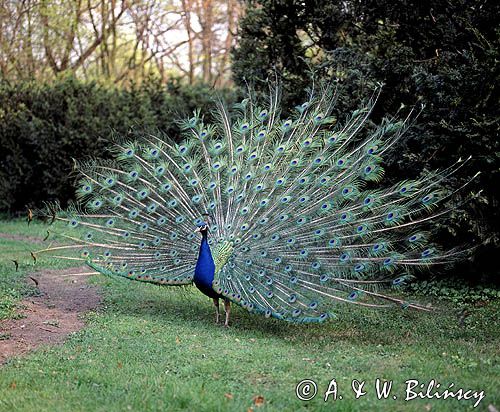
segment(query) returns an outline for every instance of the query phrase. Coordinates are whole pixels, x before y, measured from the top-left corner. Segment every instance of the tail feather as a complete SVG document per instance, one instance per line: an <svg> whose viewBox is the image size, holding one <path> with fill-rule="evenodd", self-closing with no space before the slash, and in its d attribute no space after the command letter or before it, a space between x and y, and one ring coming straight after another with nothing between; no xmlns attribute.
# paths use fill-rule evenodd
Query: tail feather
<svg viewBox="0 0 500 412"><path fill-rule="evenodd" d="M98 272L162 285L185 284L192 282L199 240L193 233L194 227L206 219L210 221L210 243L216 262L214 290L251 311L295 322L320 322L333 317L340 304L349 303L371 307L397 305L425 310L429 308L381 293L383 287L397 287L410 279L414 270L449 263L464 256L464 250L442 251L430 241L429 226L454 208L443 206L466 187L447 191L443 184L467 162L461 160L443 170L425 173L418 179L403 181L388 187L383 185L383 158L410 126L416 115L411 112L405 119L387 118L375 126L369 119L381 90L377 88L364 106L350 115L341 125L333 113L339 94L335 88L326 87L309 93L309 100L296 108L290 116L282 116L279 90L271 90L267 104L258 104L252 94L230 110L220 101L214 106L214 124L207 124L199 112L179 123L183 140L178 144L164 136L148 134L135 139L117 140L112 149L114 161L91 161L79 165L81 180L77 192L78 204L66 213L60 213L54 218L53 207L46 215L76 234L63 233L69 246L50 248L46 251L79 249L83 259Z"/></svg>

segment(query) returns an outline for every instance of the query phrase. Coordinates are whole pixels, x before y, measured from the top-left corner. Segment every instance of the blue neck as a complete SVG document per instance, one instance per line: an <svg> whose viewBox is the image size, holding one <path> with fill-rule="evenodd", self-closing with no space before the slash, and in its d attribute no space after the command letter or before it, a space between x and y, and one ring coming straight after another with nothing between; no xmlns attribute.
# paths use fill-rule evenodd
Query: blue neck
<svg viewBox="0 0 500 412"><path fill-rule="evenodd" d="M200 246L199 253L194 276L194 283L201 292L210 297L218 297L212 287L212 283L214 279L215 270L215 266L208 241L207 231L202 231L202 240Z"/></svg>

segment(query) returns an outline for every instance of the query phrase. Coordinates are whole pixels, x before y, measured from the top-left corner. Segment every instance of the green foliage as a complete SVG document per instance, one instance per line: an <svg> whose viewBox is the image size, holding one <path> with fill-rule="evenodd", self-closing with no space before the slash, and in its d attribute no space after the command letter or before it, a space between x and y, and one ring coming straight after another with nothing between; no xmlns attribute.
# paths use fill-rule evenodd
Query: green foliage
<svg viewBox="0 0 500 412"><path fill-rule="evenodd" d="M482 304L500 298L500 291L494 287L489 287L479 286L473 287L465 283L450 279L443 279L435 281L423 281L410 284L406 289L409 293L427 296L432 296L444 301L449 301L455 304Z"/></svg>
<svg viewBox="0 0 500 412"><path fill-rule="evenodd" d="M386 159L386 183L417 175L424 169L434 169L448 166L460 157L472 159L448 184L458 188L479 171L483 172L462 194L482 192L475 201L452 213L444 223L436 227L440 242L447 245L479 245L472 262L460 266L459 275L479 281L484 277L493 277L499 270L494 251L500 246L500 223L498 188L500 151L498 102L500 71L499 27L497 23L500 9L499 3L491 1L463 0L452 2L437 0L426 2L392 2L380 0L338 2L331 0L305 2L292 0L249 0L247 14L241 21L239 46L234 52L234 70L237 83L249 82L265 92L268 86L258 80L273 75L276 68L282 75L286 104L302 102L304 86L308 84L311 70L322 77L338 80L342 90L338 105L338 113L346 113L357 105L360 98L371 93L371 84L382 81L385 85L372 118L376 122L385 114L396 113L402 104L406 105L401 114L408 112L408 108L421 104L425 106L413 127L392 151L393 158Z"/></svg>
<svg viewBox="0 0 500 412"><path fill-rule="evenodd" d="M133 131L154 130L159 129L175 136L177 130L176 119L188 115L196 108L207 108L211 100L210 87L202 85L186 86L174 80L165 86L154 80L126 89L92 83L83 83L70 76L53 83L41 84L32 82L12 84L0 81L0 143L2 150L0 157L0 211L20 211L30 204L39 204L46 200L60 199L63 204L74 196L73 182L69 175L73 166L72 158L80 160L85 157L109 157L105 149L109 146L109 139L114 132L122 136Z"/></svg>

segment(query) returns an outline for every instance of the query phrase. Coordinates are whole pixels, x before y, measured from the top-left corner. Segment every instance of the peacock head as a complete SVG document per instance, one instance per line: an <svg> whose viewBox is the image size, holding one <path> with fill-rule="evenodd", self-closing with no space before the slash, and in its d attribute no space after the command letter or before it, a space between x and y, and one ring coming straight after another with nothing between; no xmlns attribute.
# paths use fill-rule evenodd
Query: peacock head
<svg viewBox="0 0 500 412"><path fill-rule="evenodd" d="M209 227L208 223L204 222L201 222L197 224L197 229L196 227L195 232L199 232L203 235L208 233Z"/></svg>

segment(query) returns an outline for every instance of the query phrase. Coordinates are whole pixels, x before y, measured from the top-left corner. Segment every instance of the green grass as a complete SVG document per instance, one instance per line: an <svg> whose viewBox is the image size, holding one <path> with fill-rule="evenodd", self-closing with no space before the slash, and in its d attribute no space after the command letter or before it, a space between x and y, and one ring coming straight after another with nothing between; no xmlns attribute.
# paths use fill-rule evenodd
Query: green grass
<svg viewBox="0 0 500 412"><path fill-rule="evenodd" d="M105 305L97 312L87 315L88 327L72 336L64 345L42 348L27 356L14 359L0 369L0 411L178 411L245 411L252 406L259 411L331 410L346 411L420 411L424 410L441 411L472 410L473 401L441 400L420 400L404 401L404 380L415 378L425 383L434 377L445 388L452 382L458 387L485 391L486 396L476 410L486 410L489 404L500 406L498 351L498 301L472 309L464 327L459 326L452 307L433 314L399 310L376 312L343 308L337 321L324 325L298 326L254 316L239 308L233 308L233 326L228 329L213 325L213 310L210 301L193 288L186 291L164 288L95 276L92 281L101 286ZM0 240L0 289L2 302L5 290L15 290L18 296L31 292L19 282L22 276L33 269L27 257L18 273L12 271L10 259L31 247L21 242ZM306 377L318 383L318 395L311 402L302 402L295 397L295 384ZM394 381L393 392L399 399L376 400L374 382L377 377ZM333 377L337 380L342 400L323 402L322 395ZM366 380L366 395L356 400L350 388L352 379ZM25 224L0 222L0 233L5 226L18 233L26 232ZM61 262L42 258L37 267L62 267ZM264 404L257 409L252 400L257 395L264 396ZM43 228L34 226L41 234Z"/></svg>

